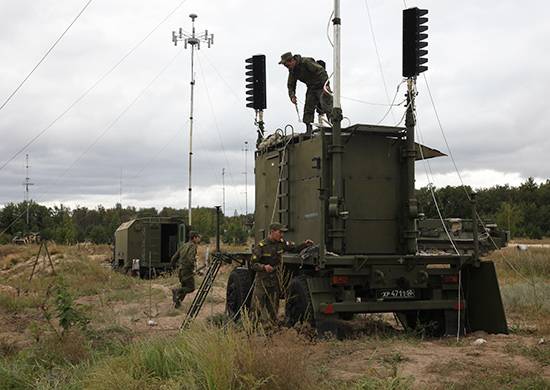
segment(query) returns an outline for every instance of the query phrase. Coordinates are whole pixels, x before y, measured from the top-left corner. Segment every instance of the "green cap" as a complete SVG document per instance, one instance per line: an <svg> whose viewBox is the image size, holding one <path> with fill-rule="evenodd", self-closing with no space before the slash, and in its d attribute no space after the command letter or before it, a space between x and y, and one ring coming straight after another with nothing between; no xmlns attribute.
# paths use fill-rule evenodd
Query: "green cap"
<svg viewBox="0 0 550 390"><path fill-rule="evenodd" d="M292 58L293 56L291 52L287 52L281 55L281 61L280 59L279 64L283 64L288 60Z"/></svg>
<svg viewBox="0 0 550 390"><path fill-rule="evenodd" d="M269 230L272 231L274 230L287 231L287 230L284 225L283 225L279 223L273 223L269 225Z"/></svg>

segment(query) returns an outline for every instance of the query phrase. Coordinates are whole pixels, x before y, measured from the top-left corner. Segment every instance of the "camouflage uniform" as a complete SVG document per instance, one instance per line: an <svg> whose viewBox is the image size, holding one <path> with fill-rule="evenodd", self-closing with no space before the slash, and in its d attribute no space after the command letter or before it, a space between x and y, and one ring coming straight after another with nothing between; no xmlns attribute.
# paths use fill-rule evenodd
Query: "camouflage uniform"
<svg viewBox="0 0 550 390"><path fill-rule="evenodd" d="M177 262L178 270L178 275L181 287L173 289L173 300L177 307L179 307L180 302L185 298L186 294L193 292L195 289L194 272L197 250L197 245L190 240L182 245L180 249L173 255L171 262L172 268Z"/></svg>
<svg viewBox="0 0 550 390"><path fill-rule="evenodd" d="M316 107L319 113L324 114L330 119L333 106L333 100L331 95L325 93L323 90L324 85L328 78L326 70L312 58L295 55L293 57L297 62L295 66L291 71L289 68L289 73L287 85L289 96L292 97L296 95L296 85L298 80L307 85L306 97L304 107L303 122L307 124L314 122L314 114Z"/></svg>
<svg viewBox="0 0 550 390"><path fill-rule="evenodd" d="M268 238L259 243L254 249L252 258L251 267L256 273L254 290L252 300L252 309L255 314L262 322L269 321L276 322L279 307L280 285L283 273L282 264L282 255L284 251L294 252L298 252L307 247L307 244L296 245L293 243L285 240L275 241ZM275 269L270 273L265 271L264 266L269 264Z"/></svg>

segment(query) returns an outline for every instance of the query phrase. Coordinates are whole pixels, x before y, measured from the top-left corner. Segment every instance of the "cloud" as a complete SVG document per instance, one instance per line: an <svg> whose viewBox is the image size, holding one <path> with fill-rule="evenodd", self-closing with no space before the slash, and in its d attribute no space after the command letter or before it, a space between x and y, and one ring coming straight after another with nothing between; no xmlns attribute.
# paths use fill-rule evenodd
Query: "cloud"
<svg viewBox="0 0 550 390"><path fill-rule="evenodd" d="M121 170L124 204L184 207L186 203L189 142L190 51L172 45L171 32L181 27L190 31L190 12L198 13L197 31L208 30L216 35L213 48L202 47L196 58L195 118L193 161L194 204L209 205L220 203L221 168L225 168L230 207L244 212L244 141L253 147L256 137L253 112L245 107L244 80L244 59L259 52L267 55L268 107L264 115L269 133L290 123L298 132L304 129L286 95L286 70L277 64L280 54L289 50L325 60L331 73L332 50L326 35L333 1L316 2L228 0L205 1L187 0L172 16L138 45L182 0L136 1L123 0L115 2L93 2L56 48L0 114L0 160L5 161L42 130L127 54L124 61L36 142L0 172L0 203L23 200L24 154L30 154L33 197L38 201L113 205L119 198ZM550 28L545 18L550 6L543 0L530 1L529 7L519 7L512 0L460 3L420 0L409 5L429 9L429 70L425 75L456 164L468 185L519 184L530 176L546 180L549 171L547 126L550 114L546 107L546 87L550 81L546 41ZM342 95L374 103L387 103L386 88L391 99L401 78L401 0L367 0L386 84L385 89L371 34L364 1L342 2ZM1 4L0 49L5 60L0 63L0 98L9 94L83 6L74 2L47 0L36 2L25 0ZM418 81L419 135L424 143L448 153L423 76ZM343 100L344 114L354 123L377 123L387 107ZM450 157L431 161L435 186L453 183L454 168ZM399 106L383 123L396 124L404 109ZM250 150L246 169L252 182L253 162ZM424 180L421 166L417 164L417 184ZM298 92L303 102L304 87Z"/></svg>

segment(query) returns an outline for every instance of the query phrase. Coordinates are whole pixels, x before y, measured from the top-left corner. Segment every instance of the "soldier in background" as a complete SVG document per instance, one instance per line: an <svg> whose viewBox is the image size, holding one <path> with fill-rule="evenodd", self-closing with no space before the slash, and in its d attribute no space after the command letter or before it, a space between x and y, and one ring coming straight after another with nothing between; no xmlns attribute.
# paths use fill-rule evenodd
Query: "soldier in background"
<svg viewBox="0 0 550 390"><path fill-rule="evenodd" d="M296 85L298 80L306 84L307 88L305 102L304 106L303 121L306 125L306 131L309 135L312 130L312 123L314 119L315 108L321 114L326 114L330 121L333 107L333 100L331 95L325 91L324 87L327 82L328 78L327 72L323 66L312 58L304 57L287 52L282 55L279 64L283 64L289 71L287 86L290 99L293 104L297 105L296 90Z"/></svg>
<svg viewBox="0 0 550 390"><path fill-rule="evenodd" d="M175 308L179 308L185 296L195 290L194 273L196 261L197 247L201 240L201 237L199 233L191 231L189 235L189 241L183 244L179 250L175 253L171 259L171 265L173 269L177 264L178 270L178 276L181 286L172 289L172 297Z"/></svg>
<svg viewBox="0 0 550 390"><path fill-rule="evenodd" d="M274 223L269 226L269 234L267 238L261 241L254 249L251 264L251 268L256 272L254 290L252 300L252 310L257 318L262 322L270 321L275 324L277 317L282 277L282 255L284 251L294 252L298 252L314 243L310 240L305 240L301 245L295 245L293 242L285 241L283 232L284 226L278 223Z"/></svg>

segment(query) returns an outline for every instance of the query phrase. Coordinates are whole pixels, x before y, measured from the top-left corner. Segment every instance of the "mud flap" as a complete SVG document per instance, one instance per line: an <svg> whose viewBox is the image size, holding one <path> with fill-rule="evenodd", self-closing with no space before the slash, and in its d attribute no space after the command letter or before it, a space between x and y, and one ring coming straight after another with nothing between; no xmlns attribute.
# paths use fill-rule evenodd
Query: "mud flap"
<svg viewBox="0 0 550 390"><path fill-rule="evenodd" d="M464 296L466 303L466 319L465 323L467 332L471 332L481 330L490 333L501 333L508 334L507 324L499 287L494 265L492 261L482 261L479 267L469 266L464 268L462 274L462 282L464 289Z"/></svg>

